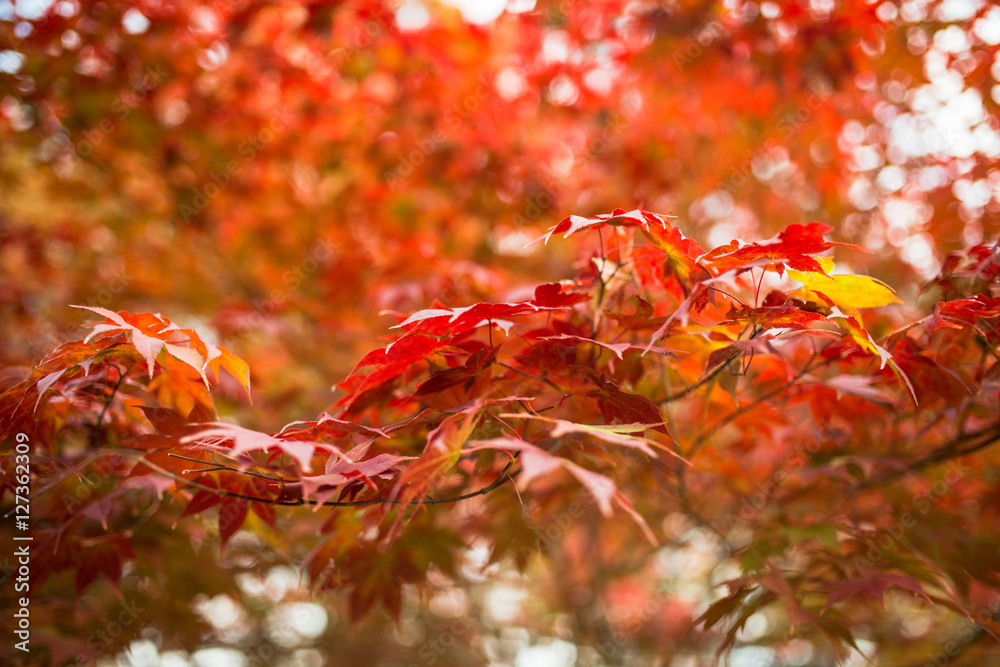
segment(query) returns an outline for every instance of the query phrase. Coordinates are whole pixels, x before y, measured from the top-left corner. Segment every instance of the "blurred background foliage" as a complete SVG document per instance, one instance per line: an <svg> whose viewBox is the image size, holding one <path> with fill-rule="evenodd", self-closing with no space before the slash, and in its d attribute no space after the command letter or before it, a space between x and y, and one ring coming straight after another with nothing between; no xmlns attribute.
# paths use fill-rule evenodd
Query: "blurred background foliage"
<svg viewBox="0 0 1000 667"><path fill-rule="evenodd" d="M708 248L738 238L766 238L790 224L818 220L835 227L832 238L865 246L872 254L852 253L843 269L880 277L911 302L948 252L997 235L1000 176L992 167L1000 151L1000 7L981 0L821 0L782 2L516 0L448 5L428 0L226 1L0 2L0 390L13 385L45 352L84 335L86 317L69 303L162 314L210 335L248 361L254 374L254 405L242 403L236 383L222 388L221 413L264 431L322 411L337 398L331 389L396 321L380 313L517 297L538 282L566 278L580 250L572 244L524 247L565 216L639 207L678 216L681 229ZM682 639L698 592L713 573L702 569L712 548L677 515L667 531L684 538L669 554L601 540L588 511L568 534L557 519L570 508L550 507L551 544L523 575L501 562L486 579L474 561L481 548L433 593L405 591L403 621L397 626L379 614L349 631L341 600L310 597L292 566L304 557L296 537L314 534L319 518L296 516L281 535L243 530L222 558L207 527L188 526L190 540L172 539L169 520L147 523L136 537L163 550L160 562L131 570L123 581L124 603L105 585L42 613L68 619L84 608L83 621L52 640L56 658L71 659L85 646L109 656L136 639L126 664L187 664L181 656L200 648L200 664L347 664L659 664ZM828 653L796 639L768 657L777 665L827 664ZM680 594L665 601L629 577L652 563ZM899 665L941 639L901 625ZM129 602L148 609L116 636L101 635ZM236 653L205 653L206 647L231 647ZM904 625L908 609L890 608ZM511 530L528 530L512 515Z"/></svg>

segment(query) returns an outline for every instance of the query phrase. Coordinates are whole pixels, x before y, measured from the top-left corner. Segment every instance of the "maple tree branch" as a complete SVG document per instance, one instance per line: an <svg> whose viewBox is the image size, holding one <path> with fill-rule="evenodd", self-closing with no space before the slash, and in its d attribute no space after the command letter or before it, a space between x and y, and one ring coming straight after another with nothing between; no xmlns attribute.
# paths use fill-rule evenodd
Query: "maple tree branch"
<svg viewBox="0 0 1000 667"><path fill-rule="evenodd" d="M58 462L69 467L68 471L53 478L52 481L39 490L33 492L29 497L32 500L36 499L57 485L74 475L79 476L81 471L96 461L100 459L104 452L99 450L87 456L84 460L75 463L67 460L60 461ZM12 509L5 517L9 516L14 510Z"/></svg>
<svg viewBox="0 0 1000 667"><path fill-rule="evenodd" d="M286 506L356 507L383 504L430 505L453 503L484 495L503 485L518 475L520 471L508 472L517 458L516 454L514 459L508 462L495 479L489 484L474 491L459 495L439 498L428 497L418 500L402 501L395 498L378 497L364 500L348 501L328 501L320 502L300 498L285 500L250 495L211 487L170 472L146 460L146 465L158 472L192 487L221 496L274 505ZM222 468L234 472L256 476L275 481L289 483L286 479L272 478L264 475L227 466Z"/></svg>
<svg viewBox="0 0 1000 667"><path fill-rule="evenodd" d="M661 404L669 403L680 399L691 394L705 384L713 379L725 369L729 367L731 359L720 364L708 374L704 376L688 387L682 390L669 395L660 401Z"/></svg>
<svg viewBox="0 0 1000 667"><path fill-rule="evenodd" d="M283 483L288 481L284 478L267 475L259 471L244 470L225 464L219 463L214 467L209 469L195 470L187 470L186 473L207 472L221 471L224 470L257 477L261 479L278 483ZM184 456L170 452L168 456L192 462L201 463L208 463L207 461Z"/></svg>
<svg viewBox="0 0 1000 667"><path fill-rule="evenodd" d="M546 383L561 393L568 393L549 379L545 377L539 377L498 360L493 363L495 363L513 371L540 382Z"/></svg>
<svg viewBox="0 0 1000 667"><path fill-rule="evenodd" d="M721 427L730 423L739 417L751 411L763 403L779 395L789 389L800 379L814 369L812 364L815 359L815 355L807 364L790 379L778 387L760 396L753 401L731 412L717 421L696 438L689 450L685 453L685 457L689 459L700 449L711 435ZM729 364L722 364L723 367Z"/></svg>
<svg viewBox="0 0 1000 667"><path fill-rule="evenodd" d="M762 403L784 392L805 375L815 369L813 365L819 353L814 353L810 359L797 374L777 388L760 396L752 402L735 410L719 420L697 437L688 451L682 454L687 460L691 460L694 455L713 433L718 429L750 411ZM677 480L676 491L683 510L704 526L711 526L695 510L688 497L685 470L684 466L679 466L675 473ZM722 363L720 367L728 367L729 363ZM680 451L680 446L678 442L675 447ZM713 526L712 531L718 532Z"/></svg>
<svg viewBox="0 0 1000 667"><path fill-rule="evenodd" d="M727 360L719 364L711 371L698 380L692 385L682 390L668 396L660 401L660 404L665 404L679 399L691 394L699 388L719 375L724 370L730 367L734 359L739 355L738 350L735 354ZM762 332L756 330L749 336L748 340L755 338ZM744 369L743 374L745 375L747 369Z"/></svg>
<svg viewBox="0 0 1000 667"><path fill-rule="evenodd" d="M721 293L737 302L745 308L747 307L746 303L734 295L727 291L711 284L708 288L709 290L713 290Z"/></svg>
<svg viewBox="0 0 1000 667"><path fill-rule="evenodd" d="M109 395L104 402L103 408L96 421L90 428L88 436L88 444L92 446L96 445L98 434L97 432L115 396L134 365L134 362L131 362L125 372L121 374L118 380L112 389Z"/></svg>
<svg viewBox="0 0 1000 667"><path fill-rule="evenodd" d="M972 454L988 447L1000 441L1000 423L993 426L959 438L914 463L909 470L920 470L946 461L955 458ZM958 446L981 438L981 440L973 443L969 446L959 449Z"/></svg>
<svg viewBox="0 0 1000 667"><path fill-rule="evenodd" d="M849 489L849 494L854 495L859 492L875 486L890 484L908 474L941 464L950 460L973 454L1000 442L1000 422L991 426L972 433L957 437L951 441L915 461L904 469L892 471L886 475L877 479L869 479L857 484Z"/></svg>

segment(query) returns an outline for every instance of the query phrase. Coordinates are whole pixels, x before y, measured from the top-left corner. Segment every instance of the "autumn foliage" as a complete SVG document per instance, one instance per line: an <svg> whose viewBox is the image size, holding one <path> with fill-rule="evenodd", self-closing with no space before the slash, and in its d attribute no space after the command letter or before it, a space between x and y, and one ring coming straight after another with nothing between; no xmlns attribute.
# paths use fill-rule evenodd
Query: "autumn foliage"
<svg viewBox="0 0 1000 667"><path fill-rule="evenodd" d="M1000 329L1000 246L990 242L1000 205L979 191L996 187L986 129L997 130L990 64L998 49L984 27L988 6L956 20L946 8L844 1L831 13L816 3L539 3L478 27L435 5L422 26L408 27L405 8L372 1L279 4L112 1L85 8L59 2L40 17L2 22L13 56L0 54L0 175L12 196L1 204L1 388L3 545L11 545L13 507L30 494L32 657L37 664L84 665L147 641L160 653L230 646L262 665L312 650L329 664L511 664L526 648L570 649L577 664L709 664L713 659L781 664L987 665L1000 654ZM894 120L930 104L916 92L936 66L960 73L983 107L978 151L951 155L957 141L911 153ZM966 54L930 41L950 24L974 36ZM285 628L297 608L323 620L311 636ZM30 474L19 472L13 444L22 433L32 442ZM4 609L18 599L5 564Z"/></svg>
<svg viewBox="0 0 1000 667"><path fill-rule="evenodd" d="M727 544L744 568L694 624L721 632L720 652L733 645L748 616L768 604L783 610L790 628L827 635L835 652L854 647L854 620L891 589L970 615L994 584L993 536L955 525L967 538L944 541L923 532L917 517L991 490L977 472L958 462L999 440L992 369L981 356L996 345L1000 298L987 296L1000 271L997 251L980 245L952 259L935 284L949 288L931 315L895 328L876 312L866 324L861 310L899 302L889 287L869 277L829 274L827 226L793 225L768 242L733 242L705 253L662 215L621 209L596 218L568 217L540 240L582 232L601 235L601 251L588 257L577 277L536 287L532 299L446 308L438 304L400 319L393 342L366 355L340 385L342 399L313 421L295 421L270 434L215 420L208 373L217 383L224 369L249 393L249 369L235 356L161 316L90 309L104 317L84 340L63 345L39 363L29 379L3 394L7 435L24 430L51 444L37 478L58 480L50 495L57 500L63 443L88 443L115 479L113 490L93 501L64 503L37 538L60 546L35 558L38 582L71 570L78 595L101 574L117 586L123 562L135 556L121 527L142 504L166 502L183 506L182 518L217 507L221 549L253 513L274 531L278 507L312 505L329 512L306 564L314 588L346 590L355 620L380 603L398 619L403 583L423 583L430 568L454 573L457 551L405 547L431 530L454 545L505 534L525 503L544 509L568 494L587 493L599 515L631 519L608 527L603 547L662 541L644 518L675 505ZM490 560L527 566L531 542L494 539ZM474 506L459 525L446 523L436 506L461 502ZM912 493L913 507L885 513L885 501ZM877 547L884 536L906 541L907 551ZM1000 627L986 616L978 621L992 633ZM829 501L850 498L850 513Z"/></svg>

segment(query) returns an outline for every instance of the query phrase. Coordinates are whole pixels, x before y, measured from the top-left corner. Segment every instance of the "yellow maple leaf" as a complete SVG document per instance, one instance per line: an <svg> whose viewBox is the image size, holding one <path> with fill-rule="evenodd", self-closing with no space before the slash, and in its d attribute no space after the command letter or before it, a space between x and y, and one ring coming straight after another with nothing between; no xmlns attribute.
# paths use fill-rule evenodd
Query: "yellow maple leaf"
<svg viewBox="0 0 1000 667"><path fill-rule="evenodd" d="M824 275L820 273L789 270L788 275L794 280L803 283L805 290L821 293L842 308L848 308L853 311L859 308L873 308L901 302L896 296L892 288L875 278L859 275ZM828 258L817 258L827 273L833 269L833 262Z"/></svg>

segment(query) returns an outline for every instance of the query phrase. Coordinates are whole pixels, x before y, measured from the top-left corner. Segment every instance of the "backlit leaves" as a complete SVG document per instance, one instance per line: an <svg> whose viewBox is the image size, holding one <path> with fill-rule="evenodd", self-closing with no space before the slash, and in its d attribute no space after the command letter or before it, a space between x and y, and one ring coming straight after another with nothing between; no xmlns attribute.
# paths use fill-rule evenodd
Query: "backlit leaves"
<svg viewBox="0 0 1000 667"><path fill-rule="evenodd" d="M458 578L457 555L467 540L481 539L577 488L587 500L586 520L624 543L659 545L671 521L649 524L657 512L689 513L723 537L754 540L749 548L732 553L746 573L697 620L725 651L756 613L779 606L791 630L809 629L833 641L834 652L860 646L842 612L895 588L944 608L959 602L924 594L925 582L945 576L965 586L990 579L989 566L929 568L887 559L868 570L847 573L842 536L859 532L828 497L864 491L906 469L905 456L915 456L917 472L956 451L966 457L989 445L990 430L982 431L995 401L982 401L1000 382L964 355L969 340L996 346L1000 299L987 291L947 300L901 327L884 315L910 316L891 288L870 277L833 274L825 225L792 225L766 243L735 241L706 252L660 215L618 209L607 215L567 218L542 238L593 231L605 256L587 258L574 278L518 288L516 298L432 306L398 318L392 340L366 354L336 389L340 394L317 418L292 421L271 434L215 415L212 380L224 369L248 392L250 371L242 360L160 316L90 309L105 318L83 342L63 344L0 398L8 431L33 423L56 434L95 416L81 438L93 446L112 444L132 458L117 472L130 482L73 508L68 517L120 539L121 495L141 491L177 506L178 519L217 515L217 544L228 555L240 530L271 530L272 539L288 525L279 506L310 506L321 538L305 563L316 587L344 590L353 621L380 605L395 616L403 609L402 585L424 583L431 565ZM112 582L131 553L121 548L112 559L49 562L48 568L74 570L82 587L102 575ZM966 409L977 427L950 446L948 428L956 409ZM909 411L948 409L916 425L909 422L907 393L933 407L910 405ZM795 550L802 571L779 570L772 560ZM457 524L447 507L468 502L468 514ZM879 495L877 502L859 504L859 513L893 499ZM779 510L796 525L774 528ZM882 370L888 367L907 388L902 392ZM779 274L765 291L763 273ZM73 525L59 529L73 542ZM802 591L823 591L824 602Z"/></svg>

